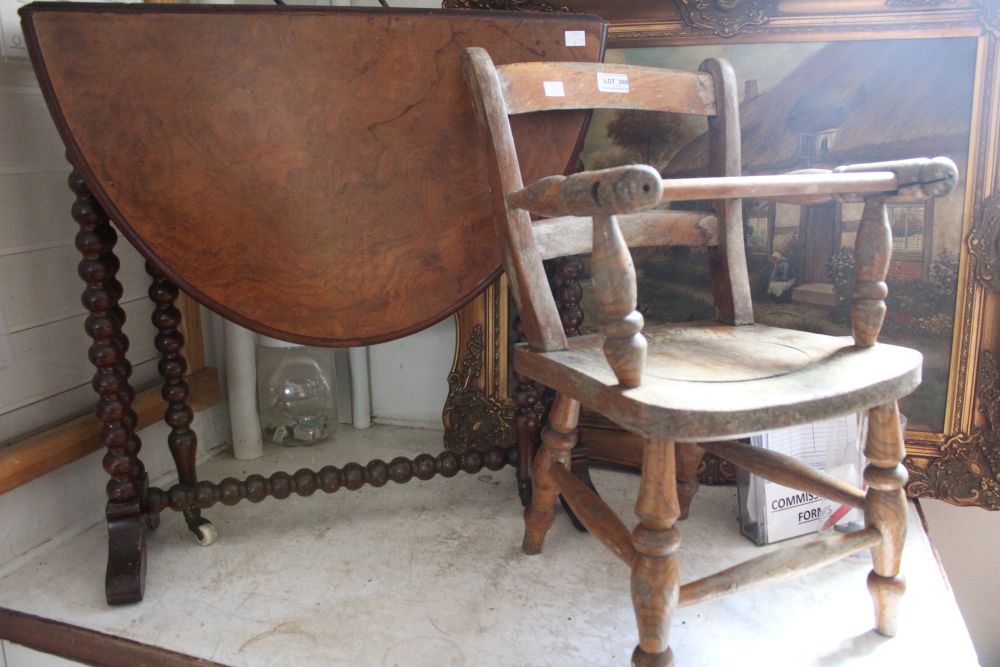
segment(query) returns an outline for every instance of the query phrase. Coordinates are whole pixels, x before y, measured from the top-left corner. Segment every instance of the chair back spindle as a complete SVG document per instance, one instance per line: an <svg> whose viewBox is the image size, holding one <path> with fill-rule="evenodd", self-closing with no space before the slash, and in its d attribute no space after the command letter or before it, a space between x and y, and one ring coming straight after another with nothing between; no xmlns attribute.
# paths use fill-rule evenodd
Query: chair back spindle
<svg viewBox="0 0 1000 667"><path fill-rule="evenodd" d="M526 340L533 350L547 351L565 349L567 344L556 305L547 281L546 274L532 236L532 224L528 211L508 204L506 195L524 188L506 107L504 93L491 58L483 48L468 48L462 54L463 75L472 92L473 101L480 127L487 130L485 143L488 182L494 203L494 211L502 211L506 223L496 226L507 269L507 276Z"/></svg>
<svg viewBox="0 0 1000 667"><path fill-rule="evenodd" d="M717 320L736 325L753 324L753 313L743 235L742 199L726 198L713 201L713 207L721 222L720 244L708 248L713 295ZM717 102L717 114L708 118L709 176L741 176L741 136L735 74L731 65L723 60L713 58L703 61L699 70L711 74L714 83Z"/></svg>

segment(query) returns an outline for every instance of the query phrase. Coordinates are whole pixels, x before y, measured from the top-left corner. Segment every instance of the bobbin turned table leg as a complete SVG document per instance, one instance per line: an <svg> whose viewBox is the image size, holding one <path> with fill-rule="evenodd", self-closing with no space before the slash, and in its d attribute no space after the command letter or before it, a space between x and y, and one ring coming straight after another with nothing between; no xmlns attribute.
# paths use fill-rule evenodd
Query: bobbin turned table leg
<svg viewBox="0 0 1000 667"><path fill-rule="evenodd" d="M555 504L560 492L550 472L550 468L557 464L569 468L571 451L577 439L577 428L580 406L578 402L559 393L556 398L549 413L548 424L543 431L542 446L536 454L533 467L531 504L524 511L525 531L522 547L525 554L540 554L545 535L555 520Z"/></svg>
<svg viewBox="0 0 1000 667"><path fill-rule="evenodd" d="M578 255L555 259L553 275L549 279L564 332L567 338L579 336L584 314L580 304L583 294L583 290L580 279L584 273L583 263ZM586 441L578 438L577 442L571 452L570 469L574 476L591 489L597 491L590 475L589 456ZM566 501L564 497L560 496L561 505L577 530L585 531L586 529Z"/></svg>
<svg viewBox="0 0 1000 667"><path fill-rule="evenodd" d="M677 607L679 595L679 575L675 554L680 544L680 534L675 524L680 515L676 486L675 443L668 440L654 439L645 444L639 495L635 510L640 522L633 532L633 543L638 555L632 570L631 587L639 634L639 643L632 656L632 664L638 667L667 667L675 664L668 642L672 617Z"/></svg>
<svg viewBox="0 0 1000 667"><path fill-rule="evenodd" d="M532 487L531 471L538 443L541 418L538 409L542 394L537 384L530 378L518 373L514 370L514 379L516 383L512 395L516 407L514 416L516 432L517 454L516 475L519 495L523 506L528 507L531 501ZM525 340L519 315L515 315L512 325L516 343Z"/></svg>
<svg viewBox="0 0 1000 667"><path fill-rule="evenodd" d="M80 227L76 237L76 246L82 255L77 271L86 284L81 301L89 313L85 323L86 331L93 341L88 355L96 370L91 386L99 396L96 413L102 423L100 438L107 450L102 464L111 478L108 483L106 513L109 536L109 548L106 575L106 596L109 604L120 604L140 601L143 597L146 563L144 510L147 476L138 455L142 443L135 432L137 417L131 406L135 393L128 381L133 369L125 357L130 343L122 330L126 314L119 304L123 288L116 277L120 264L113 250L118 238L107 215L93 196L80 174L74 170L69 177L69 186L76 196L71 215Z"/></svg>
<svg viewBox="0 0 1000 667"><path fill-rule="evenodd" d="M161 395L168 404L163 419L171 429L168 439L168 446L176 466L181 486L193 489L197 483L196 463L197 445L197 435L190 425L193 419L193 411L186 402L189 395L189 386L184 378L188 365L182 353L184 337L180 331L181 311L174 305L179 295L179 289L165 275L161 269L151 262L146 262L146 270L153 279L149 289L149 296L156 306L152 316L152 322L158 331L154 343L161 356L158 369L164 380ZM212 523L203 517L199 507L188 507L183 513L187 526L201 545L208 546L217 539L217 530Z"/></svg>
<svg viewBox="0 0 1000 667"><path fill-rule="evenodd" d="M902 461L906 453L900 426L897 404L894 402L870 409L868 436L865 453L870 462L864 472L864 479L868 486L865 507L865 521L867 526L877 528L882 536L881 543L872 548L873 568L866 582L874 600L877 632L885 636L896 636L898 624L898 602L905 590L905 580L899 573L903 544L905 539L907 510L904 488L908 475Z"/></svg>

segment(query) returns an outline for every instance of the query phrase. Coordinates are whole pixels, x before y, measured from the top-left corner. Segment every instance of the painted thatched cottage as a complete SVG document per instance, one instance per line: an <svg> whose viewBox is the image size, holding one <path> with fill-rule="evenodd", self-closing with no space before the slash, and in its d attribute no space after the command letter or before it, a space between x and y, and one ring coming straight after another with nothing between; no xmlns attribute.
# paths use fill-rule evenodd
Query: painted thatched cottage
<svg viewBox="0 0 1000 667"><path fill-rule="evenodd" d="M743 166L745 174L769 173L914 156L949 155L963 170L967 161L973 90L974 45L962 40L833 42L812 54L770 89L758 92L752 73L745 82L741 113L743 132ZM829 284L828 269L830 258L839 248L852 246L861 212L861 204L799 206L748 201L749 248L751 253L766 254L784 249L797 234L803 253L795 300L830 305L836 302ZM925 204L894 205L889 209L895 237L890 279L926 279L930 264L944 250L956 256L960 245L964 188L961 184L951 196ZM677 152L664 171L666 177L693 175L706 163L706 135L701 135Z"/></svg>

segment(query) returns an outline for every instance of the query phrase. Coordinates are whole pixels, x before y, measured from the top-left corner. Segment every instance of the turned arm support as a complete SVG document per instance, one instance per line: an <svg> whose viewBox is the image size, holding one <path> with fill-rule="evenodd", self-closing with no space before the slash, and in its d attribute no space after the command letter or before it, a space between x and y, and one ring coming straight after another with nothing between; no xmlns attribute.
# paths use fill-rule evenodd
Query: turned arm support
<svg viewBox="0 0 1000 667"><path fill-rule="evenodd" d="M835 172L846 174L862 173L866 170L877 172L890 169L896 178L897 186L893 192L870 195L864 198L864 209L855 241L854 256L856 277L851 312L853 335L856 347L870 347L876 343L882 327L886 311L885 300L888 290L885 280L891 260L892 234L885 204L890 201L919 201L933 197L945 196L954 189L957 179L957 167L948 158L936 158L932 160L921 159L840 167Z"/></svg>
<svg viewBox="0 0 1000 667"><path fill-rule="evenodd" d="M646 341L642 335L643 317L636 309L637 289L634 265L616 216L650 208L660 201L662 194L662 181L656 169L641 164L571 175L548 177L508 196L508 204L543 216L574 215L593 216L591 267L595 295L599 305L598 325L605 337L603 352L622 387L635 387L639 385L646 354Z"/></svg>

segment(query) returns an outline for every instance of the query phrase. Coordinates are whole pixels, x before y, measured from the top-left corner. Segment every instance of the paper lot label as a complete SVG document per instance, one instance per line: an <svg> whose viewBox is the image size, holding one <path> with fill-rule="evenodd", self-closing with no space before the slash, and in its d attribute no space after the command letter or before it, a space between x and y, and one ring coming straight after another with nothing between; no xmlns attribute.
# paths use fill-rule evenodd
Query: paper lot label
<svg viewBox="0 0 1000 667"><path fill-rule="evenodd" d="M599 91L613 93L626 93L630 92L628 75L624 74L617 74L600 72L596 74Z"/></svg>
<svg viewBox="0 0 1000 667"><path fill-rule="evenodd" d="M550 97L564 97L565 95L563 81L544 81L543 84L545 96Z"/></svg>

